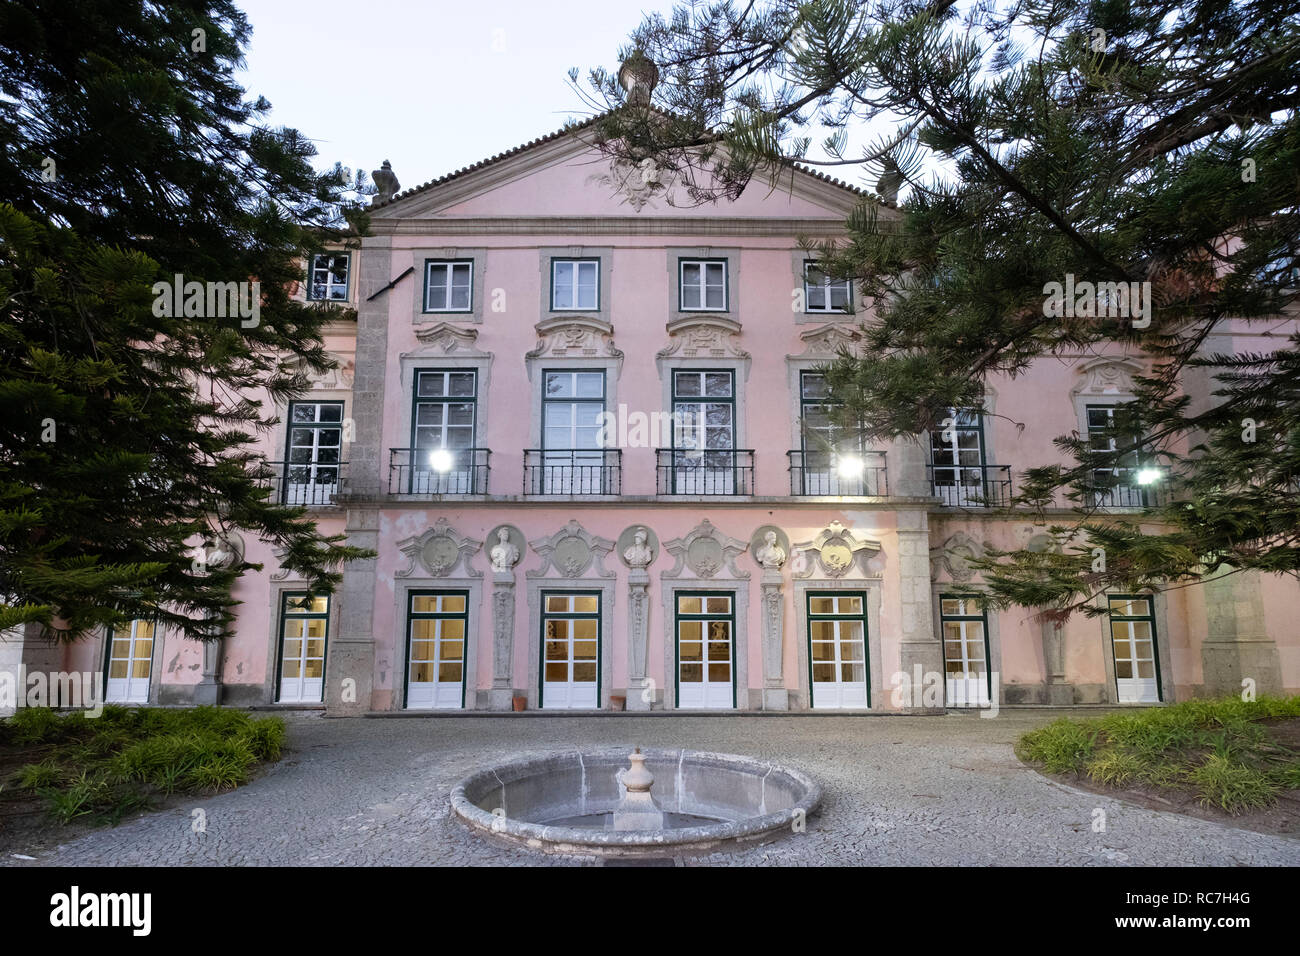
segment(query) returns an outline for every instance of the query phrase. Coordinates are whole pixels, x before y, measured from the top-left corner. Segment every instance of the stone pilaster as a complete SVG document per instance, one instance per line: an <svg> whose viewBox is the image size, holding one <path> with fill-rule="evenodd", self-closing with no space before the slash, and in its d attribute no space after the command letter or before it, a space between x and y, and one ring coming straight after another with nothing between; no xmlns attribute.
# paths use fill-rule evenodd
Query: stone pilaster
<svg viewBox="0 0 1300 956"><path fill-rule="evenodd" d="M1283 687L1278 647L1265 630L1263 593L1258 572L1217 573L1206 581L1201 589L1205 603L1208 636L1202 645L1203 689L1207 695L1242 694L1244 678L1254 680L1256 694L1281 694ZM1166 683L1171 682L1172 670L1168 662L1162 661Z"/></svg>
<svg viewBox="0 0 1300 956"><path fill-rule="evenodd" d="M490 710L512 710L514 642L516 595L514 571L493 571L493 681L489 701Z"/></svg>
<svg viewBox="0 0 1300 956"><path fill-rule="evenodd" d="M339 593L339 635L329 642L325 698L327 715L336 716L355 716L371 709L375 664L373 622L376 558L351 561L344 567L342 587ZM347 518L347 532L349 544L377 551L379 535L379 512L373 508L349 508Z"/></svg>
<svg viewBox="0 0 1300 956"><path fill-rule="evenodd" d="M762 601L762 624L761 629L763 676L763 709L768 710L789 710L789 694L783 679L783 628L784 608L781 571L773 568L765 568L761 579Z"/></svg>
<svg viewBox="0 0 1300 956"><path fill-rule="evenodd" d="M647 671L649 601L648 596L649 575L645 568L633 568L629 569L628 588L628 604L629 624L627 710L651 710L653 703L653 694L649 700L645 699Z"/></svg>
<svg viewBox="0 0 1300 956"><path fill-rule="evenodd" d="M920 510L905 510L897 512L900 638L900 669L912 683L918 666L923 675L937 674L941 687L943 680L943 662L942 645L933 625L932 612L931 571L928 514ZM914 709L921 709L919 698Z"/></svg>
<svg viewBox="0 0 1300 956"><path fill-rule="evenodd" d="M890 494L895 496L926 497L934 495L926 466L926 450L921 436L901 436L893 441L888 451L888 477Z"/></svg>
<svg viewBox="0 0 1300 956"><path fill-rule="evenodd" d="M387 333L390 296L403 294L401 284L370 303L366 298L389 283L392 264L391 238L383 236L364 238L359 256L359 296L354 377L350 414L353 424L353 441L348 449L349 469L344 492L358 502L347 513L348 544L377 551L379 544L379 513L372 503L386 491L387 464L382 450L382 430L387 361ZM326 710L329 715L357 715L371 708L375 666L373 617L376 582L376 559L349 562L344 568L342 586L336 596L339 606L339 634L330 640L326 674Z"/></svg>
<svg viewBox="0 0 1300 956"><path fill-rule="evenodd" d="M1065 681L1065 656L1063 627L1061 623L1043 618L1039 624L1044 655L1045 677L1045 703L1054 707L1074 704L1074 688Z"/></svg>
<svg viewBox="0 0 1300 956"><path fill-rule="evenodd" d="M221 703L221 666L225 639L203 641L203 662L201 679L194 689L192 702L196 705L215 705Z"/></svg>

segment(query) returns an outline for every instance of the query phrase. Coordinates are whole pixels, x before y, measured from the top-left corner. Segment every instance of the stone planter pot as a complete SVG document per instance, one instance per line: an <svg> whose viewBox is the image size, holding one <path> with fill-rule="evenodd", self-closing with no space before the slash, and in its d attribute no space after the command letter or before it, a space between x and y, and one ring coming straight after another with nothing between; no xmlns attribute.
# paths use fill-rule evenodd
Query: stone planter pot
<svg viewBox="0 0 1300 956"><path fill-rule="evenodd" d="M526 710L526 704L527 700L525 696L514 696L512 699L512 709L516 712L521 712Z"/></svg>

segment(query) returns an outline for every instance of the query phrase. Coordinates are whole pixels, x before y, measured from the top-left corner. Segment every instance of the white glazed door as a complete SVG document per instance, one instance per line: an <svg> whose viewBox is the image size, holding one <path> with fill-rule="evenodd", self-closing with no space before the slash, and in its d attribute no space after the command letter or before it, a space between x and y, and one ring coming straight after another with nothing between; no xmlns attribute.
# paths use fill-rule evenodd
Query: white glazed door
<svg viewBox="0 0 1300 956"><path fill-rule="evenodd" d="M677 595L678 687L677 706L682 709L730 709L734 708L734 631L733 598L730 594Z"/></svg>
<svg viewBox="0 0 1300 956"><path fill-rule="evenodd" d="M119 703L147 703L153 656L154 623L136 620L130 624L129 629L116 630L111 634L105 695L106 702Z"/></svg>
<svg viewBox="0 0 1300 956"><path fill-rule="evenodd" d="M461 709L464 698L465 643L467 630L466 594L462 593L441 593L437 594L412 594L408 622L408 665L406 707L410 709Z"/></svg>
<svg viewBox="0 0 1300 956"><path fill-rule="evenodd" d="M542 651L543 659L541 692L543 709L597 709L599 705L599 596L589 594L562 594L548 593L543 595L544 605Z"/></svg>
<svg viewBox="0 0 1300 956"><path fill-rule="evenodd" d="M279 703L319 703L323 701L323 678L328 620L328 596L318 596L309 601L303 595L286 595L282 621Z"/></svg>
<svg viewBox="0 0 1300 956"><path fill-rule="evenodd" d="M869 704L867 678L865 630L863 610L864 596L860 594L809 595L809 640L812 686L812 708L817 709L867 708Z"/></svg>
<svg viewBox="0 0 1300 956"><path fill-rule="evenodd" d="M1118 700L1127 703L1154 703L1159 701L1154 623L1149 598L1115 598L1109 598L1111 636L1114 659Z"/></svg>
<svg viewBox="0 0 1300 956"><path fill-rule="evenodd" d="M944 648L947 705L958 707L986 707L990 705L986 633L982 602L976 596L945 597L941 598L941 619Z"/></svg>

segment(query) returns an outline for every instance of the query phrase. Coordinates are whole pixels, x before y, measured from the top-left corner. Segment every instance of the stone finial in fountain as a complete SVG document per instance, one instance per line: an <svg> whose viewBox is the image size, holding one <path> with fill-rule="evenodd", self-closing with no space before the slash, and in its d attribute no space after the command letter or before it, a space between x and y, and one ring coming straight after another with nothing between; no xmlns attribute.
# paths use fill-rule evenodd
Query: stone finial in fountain
<svg viewBox="0 0 1300 956"><path fill-rule="evenodd" d="M650 792L655 777L644 766L645 758L637 747L632 755L628 755L632 766L622 774L622 780L627 792L613 813L614 830L647 830L662 829L664 825L663 813Z"/></svg>

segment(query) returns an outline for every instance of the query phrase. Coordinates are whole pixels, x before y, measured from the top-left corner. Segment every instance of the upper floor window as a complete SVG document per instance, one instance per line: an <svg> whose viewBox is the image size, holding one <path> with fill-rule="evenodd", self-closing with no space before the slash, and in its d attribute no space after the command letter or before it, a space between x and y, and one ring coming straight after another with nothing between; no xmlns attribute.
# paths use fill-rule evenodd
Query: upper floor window
<svg viewBox="0 0 1300 956"><path fill-rule="evenodd" d="M944 505L965 507L983 502L990 493L990 489L986 488L984 438L981 415L977 409L965 408L952 408L937 428L930 432L931 468L934 494L942 499Z"/></svg>
<svg viewBox="0 0 1300 956"><path fill-rule="evenodd" d="M692 260L682 259L679 264L680 311L727 311L727 262L723 260Z"/></svg>
<svg viewBox="0 0 1300 956"><path fill-rule="evenodd" d="M345 253L320 253L312 256L307 289L307 299L314 301L339 301L348 299L349 271L350 256Z"/></svg>
<svg viewBox="0 0 1300 956"><path fill-rule="evenodd" d="M472 260L427 260L426 265L424 312L471 312L473 265Z"/></svg>
<svg viewBox="0 0 1300 956"><path fill-rule="evenodd" d="M551 307L552 311L569 310L599 310L599 260L552 260L552 298Z"/></svg>
<svg viewBox="0 0 1300 956"><path fill-rule="evenodd" d="M851 304L851 282L846 279L832 279L823 272L814 261L807 261L805 265L804 284L805 312L848 312Z"/></svg>
<svg viewBox="0 0 1300 956"><path fill-rule="evenodd" d="M281 498L286 504L325 504L331 501L338 484L341 459L343 403L338 401L321 402L295 402L290 404L285 466L282 479Z"/></svg>

